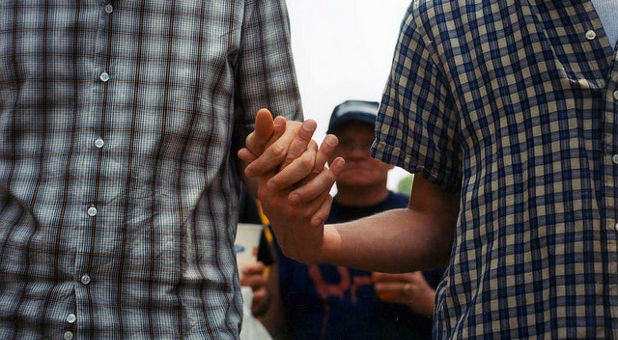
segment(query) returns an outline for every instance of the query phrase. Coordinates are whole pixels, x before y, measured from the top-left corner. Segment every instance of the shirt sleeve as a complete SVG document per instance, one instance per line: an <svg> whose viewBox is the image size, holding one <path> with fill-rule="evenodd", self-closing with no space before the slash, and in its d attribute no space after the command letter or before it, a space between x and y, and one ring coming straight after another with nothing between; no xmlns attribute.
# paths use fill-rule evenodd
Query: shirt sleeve
<svg viewBox="0 0 618 340"><path fill-rule="evenodd" d="M268 108L275 116L280 115L289 120L303 120L302 111L291 49L289 20L285 0L247 0L243 17L242 33L236 73L237 90L235 95L237 112L242 113L241 121L247 131L252 131L256 112L262 108Z"/></svg>
<svg viewBox="0 0 618 340"><path fill-rule="evenodd" d="M412 173L422 172L425 178L449 192L457 192L461 185L461 158L459 144L457 140L458 122L453 99L446 82L443 71L436 63L436 54L431 45L431 41L418 25L412 5L403 21L393 60L391 72L384 91L376 123L376 140L372 148L372 156L383 161L403 168Z"/></svg>

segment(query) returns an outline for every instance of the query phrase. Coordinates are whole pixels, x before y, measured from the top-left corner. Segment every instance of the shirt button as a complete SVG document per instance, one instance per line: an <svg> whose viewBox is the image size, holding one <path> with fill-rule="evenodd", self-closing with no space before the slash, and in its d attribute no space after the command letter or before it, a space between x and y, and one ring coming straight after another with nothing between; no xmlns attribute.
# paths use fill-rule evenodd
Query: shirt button
<svg viewBox="0 0 618 340"><path fill-rule="evenodd" d="M66 340L72 340L73 338L73 333L69 331L67 331L66 333L65 331L63 338Z"/></svg>
<svg viewBox="0 0 618 340"><path fill-rule="evenodd" d="M614 227L617 232L618 232L618 222L617 222Z"/></svg>
<svg viewBox="0 0 618 340"><path fill-rule="evenodd" d="M113 12L113 6L111 4L107 4L104 8L105 13L110 14Z"/></svg>
<svg viewBox="0 0 618 340"><path fill-rule="evenodd" d="M100 138L99 138L95 140L95 143L94 141L96 147L100 149L101 148L103 147L105 143L104 144L104 140Z"/></svg>
<svg viewBox="0 0 618 340"><path fill-rule="evenodd" d="M76 315L74 314L69 314L67 317L66 321L71 324L73 324L76 320Z"/></svg>
<svg viewBox="0 0 618 340"><path fill-rule="evenodd" d="M106 72L102 72L104 73L101 73L100 77L99 77L101 81L106 82L110 79L110 77L108 73Z"/></svg>
<svg viewBox="0 0 618 340"><path fill-rule="evenodd" d="M596 32L592 30L588 30L585 34L585 35L588 40L592 40L596 38Z"/></svg>
<svg viewBox="0 0 618 340"><path fill-rule="evenodd" d="M618 165L618 154L614 154L612 157L612 159L613 163Z"/></svg>
<svg viewBox="0 0 618 340"><path fill-rule="evenodd" d="M84 274L81 278L80 280L82 284L87 285L91 282L91 279L89 275L88 274Z"/></svg>
<svg viewBox="0 0 618 340"><path fill-rule="evenodd" d="M92 217L96 216L97 215L97 211L96 207L89 207L87 211L87 214Z"/></svg>
<svg viewBox="0 0 618 340"><path fill-rule="evenodd" d="M618 90L617 90L613 92L613 96L615 100L618 100Z"/></svg>

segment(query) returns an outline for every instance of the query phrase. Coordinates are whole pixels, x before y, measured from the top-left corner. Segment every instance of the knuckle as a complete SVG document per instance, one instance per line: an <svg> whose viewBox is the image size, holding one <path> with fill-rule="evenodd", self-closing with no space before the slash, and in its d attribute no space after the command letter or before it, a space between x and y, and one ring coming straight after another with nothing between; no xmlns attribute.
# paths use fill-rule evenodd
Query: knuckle
<svg viewBox="0 0 618 340"><path fill-rule="evenodd" d="M300 167L304 170L308 172L309 172L314 169L313 168L314 165L312 159L307 157L304 157L300 159Z"/></svg>
<svg viewBox="0 0 618 340"><path fill-rule="evenodd" d="M280 144L273 144L270 149L272 154L275 158L280 159L284 158L286 155L286 147Z"/></svg>

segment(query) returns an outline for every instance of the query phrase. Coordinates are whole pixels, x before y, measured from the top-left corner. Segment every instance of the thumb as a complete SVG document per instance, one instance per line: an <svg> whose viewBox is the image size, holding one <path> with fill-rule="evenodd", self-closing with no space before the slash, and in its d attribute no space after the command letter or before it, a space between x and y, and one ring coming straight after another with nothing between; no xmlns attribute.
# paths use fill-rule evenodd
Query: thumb
<svg viewBox="0 0 618 340"><path fill-rule="evenodd" d="M256 156L258 156L262 154L264 150L267 143L271 137L273 133L274 129L274 124L272 116L269 110L265 109L261 109L256 113L255 128L254 132L249 135L246 140L246 146L248 150Z"/></svg>

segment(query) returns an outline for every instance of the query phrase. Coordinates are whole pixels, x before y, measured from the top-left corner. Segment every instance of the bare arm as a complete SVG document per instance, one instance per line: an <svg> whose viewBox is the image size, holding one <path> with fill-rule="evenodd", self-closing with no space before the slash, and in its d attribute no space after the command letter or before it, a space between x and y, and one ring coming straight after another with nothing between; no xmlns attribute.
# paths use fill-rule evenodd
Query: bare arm
<svg viewBox="0 0 618 340"><path fill-rule="evenodd" d="M311 202L295 204L289 202L285 191L260 191L261 196L267 198L262 203L284 253L290 257L306 263L329 263L372 271L393 272L410 272L425 268L443 267L449 259L454 229L456 223L459 206L458 198L445 192L418 174L415 180L408 208L392 210L347 223L327 225L312 223L311 218L317 209ZM293 191L302 197L309 192L312 196L321 191L323 196L329 189L335 174L320 184L315 181Z"/></svg>
<svg viewBox="0 0 618 340"><path fill-rule="evenodd" d="M347 223L324 226L323 222L328 215L331 199L329 192L343 165L343 159L335 159L329 169L322 169L320 153L305 151L308 138L300 138L298 150L300 156L294 160L295 152L287 152L294 149L297 131L286 142L283 137L275 142L285 146L277 147L270 146L260 155L260 150L252 153L260 157L244 157L239 153L240 158L250 162L248 174L259 177L258 195L284 253L290 257L306 263L330 263L373 271L396 272L408 272L426 268L440 267L446 264L450 255L452 239L459 208L459 199L426 180L419 174L415 180L408 208L389 211ZM323 155L329 155L335 147L323 143L319 151L326 150ZM273 177L281 163L289 164ZM276 157L268 156L271 150Z"/></svg>

